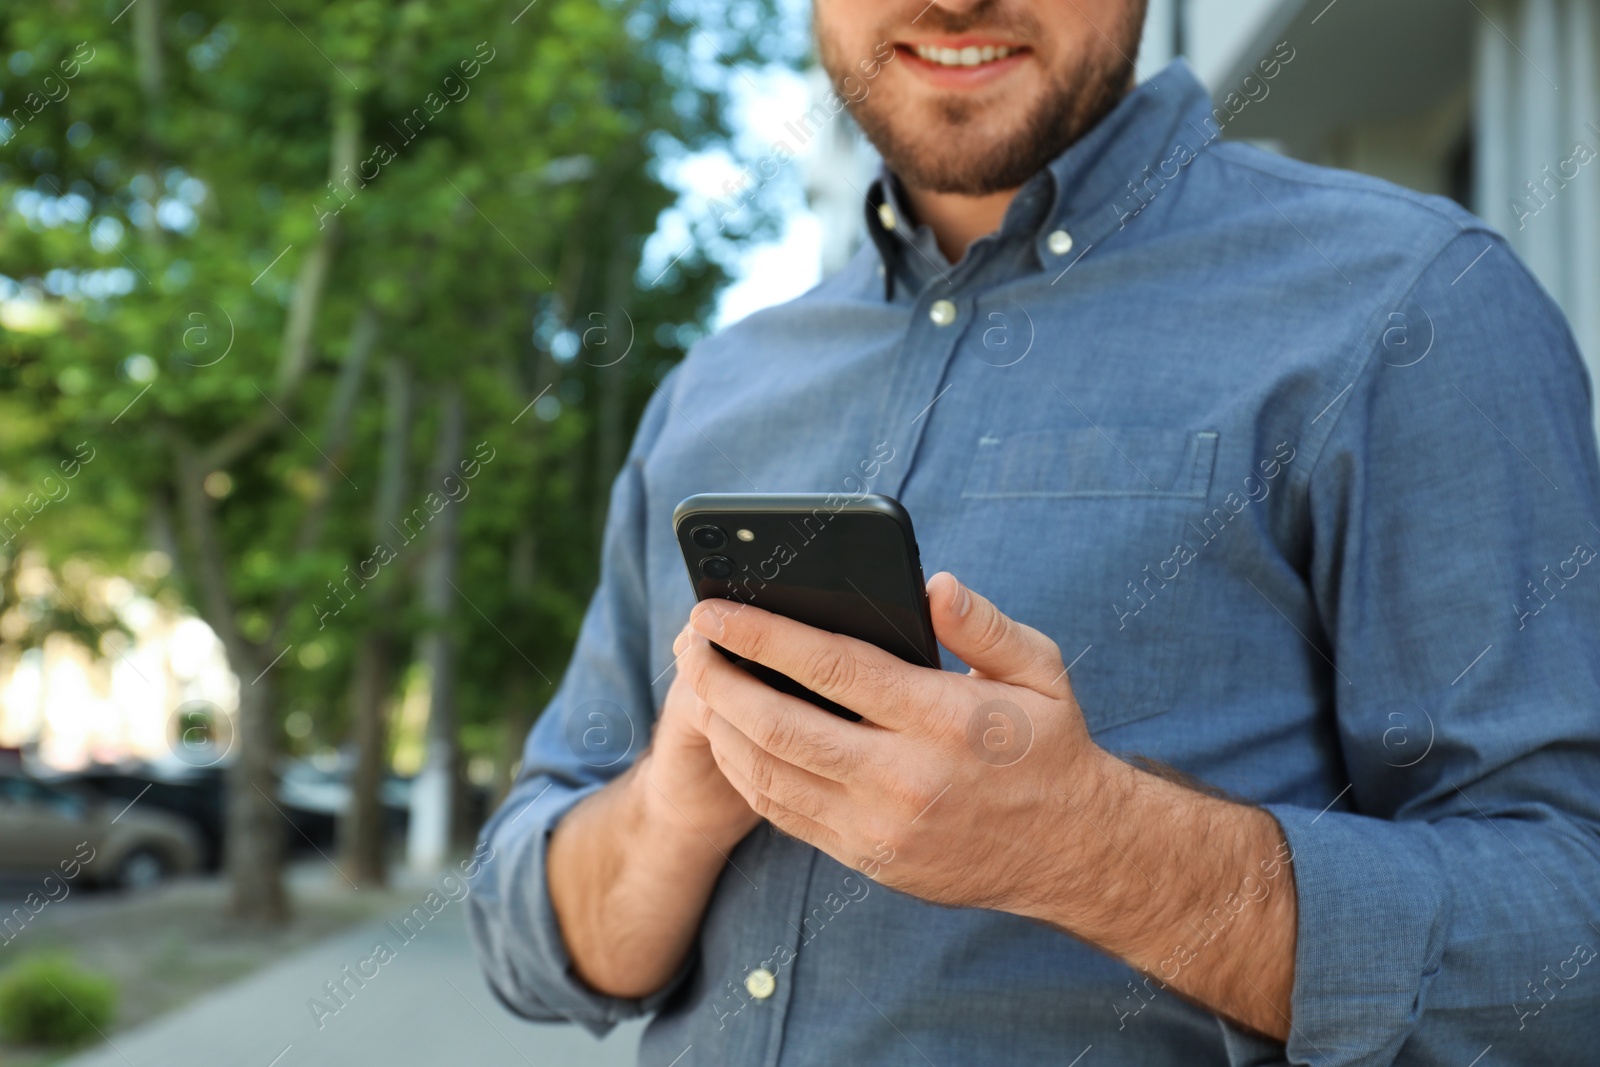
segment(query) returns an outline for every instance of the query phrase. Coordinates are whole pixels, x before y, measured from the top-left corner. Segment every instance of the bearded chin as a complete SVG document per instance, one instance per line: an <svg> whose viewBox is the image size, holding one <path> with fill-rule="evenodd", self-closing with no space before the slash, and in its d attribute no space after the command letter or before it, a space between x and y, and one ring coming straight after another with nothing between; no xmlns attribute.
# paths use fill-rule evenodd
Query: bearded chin
<svg viewBox="0 0 1600 1067"><path fill-rule="evenodd" d="M1053 160L1109 113L1129 90L1133 80L1133 66L1123 55L1136 49L1144 12L1142 3L1124 29L1124 48L1087 55L1079 68L1053 82L1039 100L1007 128L989 124L1009 110L1003 103L983 107L957 95L939 102L930 122L916 122L877 92L850 101L849 110L891 170L906 185L936 193L981 196L1016 189ZM825 38L820 41L821 59L837 84L844 70L836 70L833 52Z"/></svg>
<svg viewBox="0 0 1600 1067"><path fill-rule="evenodd" d="M933 128L905 136L903 120L866 106L852 111L868 138L882 155L890 170L907 185L932 192L980 196L1017 188L1045 166L1093 123L1074 122L1072 109L1063 108L1053 93L1050 103L1029 113L1020 125L1012 130L982 131L976 128L984 121L984 113L967 100L940 103ZM1109 107L1095 109L1096 121Z"/></svg>

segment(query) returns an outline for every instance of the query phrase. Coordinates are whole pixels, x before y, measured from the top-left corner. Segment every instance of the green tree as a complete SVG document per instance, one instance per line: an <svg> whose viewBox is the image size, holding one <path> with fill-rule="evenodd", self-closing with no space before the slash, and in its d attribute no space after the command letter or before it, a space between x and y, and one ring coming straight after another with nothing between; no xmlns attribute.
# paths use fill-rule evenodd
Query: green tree
<svg viewBox="0 0 1600 1067"><path fill-rule="evenodd" d="M651 160L723 140L724 63L748 62L771 43L762 0L688 14L681 3L280 1L267 5L54 2L0 16L0 112L1 282L7 329L0 341L0 455L11 495L86 440L99 450L76 491L19 538L58 559L80 553L116 561L153 543L176 562L170 584L218 633L241 683L235 758L230 768L227 856L236 915L261 922L283 917L284 820L274 801L282 712L288 702L317 710L320 737L353 737L359 753L355 800L342 837L349 878L381 882L384 862L377 788L386 764L385 710L414 645L434 676L431 765L459 778L458 726L481 752L501 718L522 726L548 695L593 577L594 528L633 420L680 347L677 325L703 322L723 269L699 246L654 279L640 274L640 246L672 200Z"/></svg>

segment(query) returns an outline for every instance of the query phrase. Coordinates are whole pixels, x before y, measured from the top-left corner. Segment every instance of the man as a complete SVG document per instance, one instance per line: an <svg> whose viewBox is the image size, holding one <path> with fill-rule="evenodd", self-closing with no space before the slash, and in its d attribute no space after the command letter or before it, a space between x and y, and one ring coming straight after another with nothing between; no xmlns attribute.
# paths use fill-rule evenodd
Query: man
<svg viewBox="0 0 1600 1067"><path fill-rule="evenodd" d="M870 241L840 275L699 345L652 399L612 497L601 579L561 689L530 737L520 780L484 833L495 854L475 883L472 928L492 985L513 1011L592 1029L653 1012L640 1055L647 1064L1182 1064L1593 1063L1600 992L1600 659L1600 489L1587 376L1559 312L1499 238L1451 203L1218 140L1225 120L1182 62L1134 89L1131 65L1145 11L1137 0L816 0L820 56L887 164L866 198ZM945 671L918 669L862 644L731 603L693 604L669 515L692 492L886 492L914 515ZM850 723L767 688L714 653L711 640L773 667L865 716ZM1293 77L1289 42L1262 75Z"/></svg>

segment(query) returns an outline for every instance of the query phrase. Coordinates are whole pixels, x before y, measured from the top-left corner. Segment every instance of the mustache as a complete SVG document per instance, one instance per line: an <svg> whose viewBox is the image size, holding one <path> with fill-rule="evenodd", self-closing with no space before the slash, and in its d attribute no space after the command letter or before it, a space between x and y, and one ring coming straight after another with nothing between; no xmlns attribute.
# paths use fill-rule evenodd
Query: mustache
<svg viewBox="0 0 1600 1067"><path fill-rule="evenodd" d="M1038 21L1026 13L1007 10L1005 0L983 0L966 11L951 11L934 3L929 4L906 28L907 32L918 31L955 35L982 29L999 36L1025 43L1038 40L1041 35ZM879 39L890 40L901 39L885 26Z"/></svg>

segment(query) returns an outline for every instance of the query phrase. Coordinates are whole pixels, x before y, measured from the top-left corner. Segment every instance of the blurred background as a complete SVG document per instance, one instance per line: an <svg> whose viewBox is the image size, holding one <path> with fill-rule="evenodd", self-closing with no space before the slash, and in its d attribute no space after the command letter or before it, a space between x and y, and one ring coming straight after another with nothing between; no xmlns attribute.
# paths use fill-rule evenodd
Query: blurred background
<svg viewBox="0 0 1600 1067"><path fill-rule="evenodd" d="M9 0L0 6L0 1064L631 1063L638 1030L626 1026L602 1043L572 1028L530 1026L503 1012L477 978L461 916L475 830L515 774L522 740L559 680L595 574L609 487L654 385L701 335L806 290L845 261L863 237L861 199L877 160L846 116L828 117L799 0L251 0ZM1140 75L1184 55L1214 94L1227 136L1456 199L1505 233L1567 312L1594 375L1600 334L1600 0L1151 0Z"/></svg>

